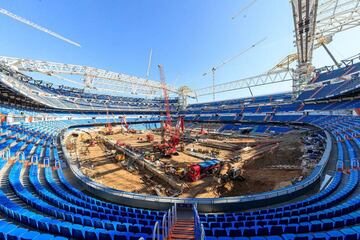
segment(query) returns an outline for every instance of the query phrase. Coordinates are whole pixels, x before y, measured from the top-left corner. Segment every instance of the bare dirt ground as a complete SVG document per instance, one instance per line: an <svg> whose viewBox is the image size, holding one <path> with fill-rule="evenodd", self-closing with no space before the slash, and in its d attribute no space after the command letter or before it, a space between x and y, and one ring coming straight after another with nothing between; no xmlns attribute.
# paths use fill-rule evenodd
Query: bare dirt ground
<svg viewBox="0 0 360 240"><path fill-rule="evenodd" d="M214 176L209 176L192 183L183 179L178 181L184 181L189 185L189 190L182 193L179 197L194 197L203 198L232 196L258 193L281 188L290 185L292 180L301 176L301 170L272 169L272 166L281 165L291 165L300 167L301 161L299 158L302 154L302 144L300 140L301 134L300 132L293 131L280 136L267 138L266 140L253 138L225 139L215 140L223 143L226 142L240 146L238 150L234 151L224 150L219 150L218 159L227 159L239 157L241 160L225 163L220 173L225 173L231 167L236 167L240 168L245 181L230 181L226 183L219 183L219 179ZM115 160L114 152L108 152L100 143L88 148L90 136L81 133L76 139L76 150L79 157L80 168L83 173L95 181L118 190L147 194L155 194L153 187L159 184L156 179L139 170L133 169L130 170L123 166L119 161ZM147 131L138 134L120 133L106 136L110 139L123 141L134 147L147 150L152 148L150 143L144 142L140 144L138 138L145 138ZM201 162L204 160L189 155L180 151L178 156L161 159L164 164L182 168L186 168L189 164ZM184 149L209 150L214 149L198 143L191 143L184 146ZM155 134L155 141L160 142L160 136ZM94 137L98 134L92 131L91 135ZM163 183L162 188L167 188Z"/></svg>

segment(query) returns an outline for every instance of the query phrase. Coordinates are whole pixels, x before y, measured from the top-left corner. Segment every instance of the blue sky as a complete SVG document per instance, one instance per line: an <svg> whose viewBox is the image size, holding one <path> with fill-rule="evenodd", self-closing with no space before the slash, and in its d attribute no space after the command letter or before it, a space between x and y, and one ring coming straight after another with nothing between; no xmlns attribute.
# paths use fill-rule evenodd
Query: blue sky
<svg viewBox="0 0 360 240"><path fill-rule="evenodd" d="M143 77L146 73L149 50L153 48L153 59L150 78L156 80L160 79L156 65L160 63L165 66L167 82L178 86L187 85L194 89L211 85L211 79L201 75L212 67L240 52L262 38L267 37L265 42L218 70L216 78L217 83L225 82L265 72L285 56L296 51L293 42L293 23L290 3L286 0L260 0L234 20L230 18L251 1L249 0L106 0L63 0L59 1L41 0L1 0L1 7L61 34L81 44L80 49L15 21L0 14L0 55L20 57L86 65ZM356 42L360 37L360 28L336 35L329 47L338 59L345 58L360 52L360 46ZM255 95L289 90L289 84L280 84L275 86L252 89ZM333 64L322 48L314 53L314 64L318 67ZM244 97L249 96L248 90L218 95L216 99ZM211 98L204 98L200 101L208 100Z"/></svg>

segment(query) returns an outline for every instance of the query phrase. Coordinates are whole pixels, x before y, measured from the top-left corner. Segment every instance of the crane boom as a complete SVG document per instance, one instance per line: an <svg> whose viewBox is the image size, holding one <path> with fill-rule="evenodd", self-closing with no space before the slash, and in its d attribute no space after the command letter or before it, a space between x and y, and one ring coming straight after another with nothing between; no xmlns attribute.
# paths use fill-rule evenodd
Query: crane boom
<svg viewBox="0 0 360 240"><path fill-rule="evenodd" d="M215 66L209 71L203 74L203 76L205 76L215 70L215 71L227 64L236 59L247 52L253 48L257 46L263 42L268 38L266 37L263 38L250 46L239 53L228 59L219 64L220 65Z"/></svg>
<svg viewBox="0 0 360 240"><path fill-rule="evenodd" d="M152 49L150 49L149 57L147 70L146 75L146 80L150 79L149 78L151 65L152 59Z"/></svg>
<svg viewBox="0 0 360 240"><path fill-rule="evenodd" d="M0 8L0 13L16 20L29 26L34 28L38 30L46 33L52 36L68 43L74 45L78 47L82 47L81 46L80 44L69 39L65 37L64 37L57 33L45 28L26 19L22 17L18 16L13 13L6 10L2 8Z"/></svg>
<svg viewBox="0 0 360 240"><path fill-rule="evenodd" d="M163 91L164 99L165 108L166 112L166 116L165 127L171 128L171 117L170 112L169 101L167 91L166 81L165 76L163 65L159 64L158 66L160 74L160 78Z"/></svg>
<svg viewBox="0 0 360 240"><path fill-rule="evenodd" d="M251 7L257 0L253 0L249 3L238 12L233 16L232 15L232 20L233 20L237 17L242 13Z"/></svg>
<svg viewBox="0 0 360 240"><path fill-rule="evenodd" d="M240 56L244 54L261 43L266 40L267 37L265 37L255 43L249 47L245 49L236 55L230 58L216 66L212 67L209 71L203 74L203 76L205 76L210 73L212 73L212 82L213 96L213 100L215 100L215 74L217 70L230 62L234 60Z"/></svg>

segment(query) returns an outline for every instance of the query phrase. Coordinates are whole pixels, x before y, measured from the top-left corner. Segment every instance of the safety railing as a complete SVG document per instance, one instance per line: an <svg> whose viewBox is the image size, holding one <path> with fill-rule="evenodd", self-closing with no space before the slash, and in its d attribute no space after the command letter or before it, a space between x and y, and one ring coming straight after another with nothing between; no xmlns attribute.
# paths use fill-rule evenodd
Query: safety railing
<svg viewBox="0 0 360 240"><path fill-rule="evenodd" d="M168 215L169 217L170 215L170 209L169 212L164 214L163 216L162 223L162 239L166 239L168 235L169 229Z"/></svg>
<svg viewBox="0 0 360 240"><path fill-rule="evenodd" d="M156 222L153 229L152 239L154 240L167 239L169 236L170 232L176 221L177 217L177 208L176 204L170 208L163 216L163 218L161 222L161 239L160 236L160 228L159 230L160 225L159 221Z"/></svg>
<svg viewBox="0 0 360 240"><path fill-rule="evenodd" d="M51 166L50 165L50 161L49 157L45 157L43 160L43 163L45 167Z"/></svg>
<svg viewBox="0 0 360 240"><path fill-rule="evenodd" d="M7 148L1 152L1 157L5 160L9 160L11 156L11 153L9 148Z"/></svg>
<svg viewBox="0 0 360 240"><path fill-rule="evenodd" d="M59 159L55 159L55 164L54 164L56 168L60 168L61 167L61 163Z"/></svg>
<svg viewBox="0 0 360 240"><path fill-rule="evenodd" d="M38 163L38 155L33 155L31 158L31 163Z"/></svg>
<svg viewBox="0 0 360 240"><path fill-rule="evenodd" d="M197 204L195 203L192 208L193 208L194 220L194 224L195 240L204 240L205 236L205 234L203 226L201 223L197 208Z"/></svg>
<svg viewBox="0 0 360 240"><path fill-rule="evenodd" d="M152 240L156 240L160 239L160 236L159 223L157 220L156 222L153 229Z"/></svg>
<svg viewBox="0 0 360 240"><path fill-rule="evenodd" d="M23 153L22 151L19 155L19 160L21 161L25 161L26 159L24 151Z"/></svg>

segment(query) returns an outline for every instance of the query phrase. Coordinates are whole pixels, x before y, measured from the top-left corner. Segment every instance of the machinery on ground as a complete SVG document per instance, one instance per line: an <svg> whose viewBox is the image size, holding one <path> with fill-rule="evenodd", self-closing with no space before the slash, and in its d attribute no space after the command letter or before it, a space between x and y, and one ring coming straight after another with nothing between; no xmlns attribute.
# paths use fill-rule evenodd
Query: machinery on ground
<svg viewBox="0 0 360 240"><path fill-rule="evenodd" d="M173 155L177 153L177 145L179 145L180 141L180 139L178 135L171 135L169 140L165 140L165 141L159 144L154 145L153 148L154 152L159 152L165 157Z"/></svg>
<svg viewBox="0 0 360 240"><path fill-rule="evenodd" d="M154 141L154 134L150 133L149 132L146 136L146 141L149 142L150 142Z"/></svg>
<svg viewBox="0 0 360 240"><path fill-rule="evenodd" d="M221 180L222 183L226 183L226 182L238 180L239 181L245 181L245 179L241 174L241 169L239 168L230 168L227 172L227 173L220 176Z"/></svg>
<svg viewBox="0 0 360 240"><path fill-rule="evenodd" d="M184 131L184 118L180 117L175 127L172 126L172 123L169 102L165 78L164 70L162 65L158 65L159 70L160 74L161 82L163 88L164 102L166 113L166 120L162 124L162 132L161 136L162 138L160 144L155 144L153 147L154 152L160 152L160 154L167 157L177 153L177 147L180 142L181 135ZM147 138L148 140L148 135Z"/></svg>
<svg viewBox="0 0 360 240"><path fill-rule="evenodd" d="M105 130L104 135L113 135L112 127L111 123L107 123L105 127L106 131Z"/></svg>
<svg viewBox="0 0 360 240"><path fill-rule="evenodd" d="M125 129L128 130L129 130L129 126L126 120L126 116L122 116L124 117L121 117L121 121L120 124L123 125L124 125Z"/></svg>
<svg viewBox="0 0 360 240"><path fill-rule="evenodd" d="M220 161L216 159L211 159L213 160L210 160L195 164L191 164L188 168L187 176L190 181L194 182L209 175L218 173L221 169L221 166Z"/></svg>

